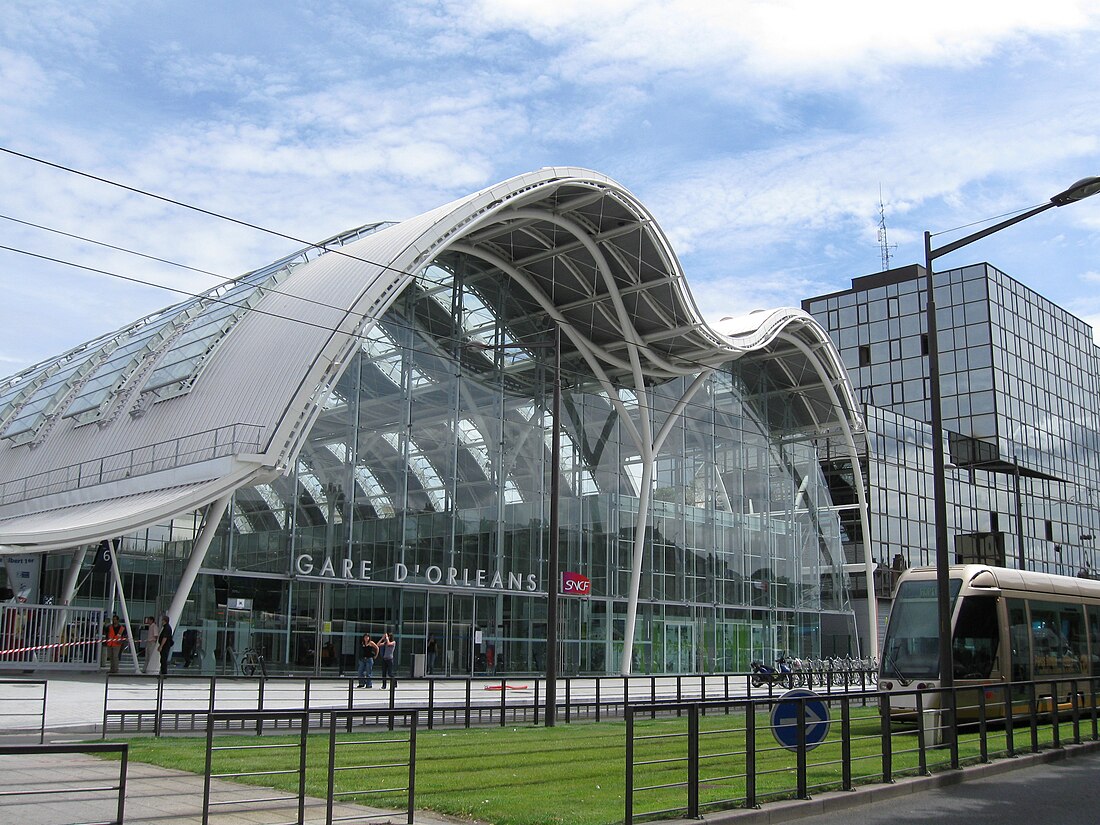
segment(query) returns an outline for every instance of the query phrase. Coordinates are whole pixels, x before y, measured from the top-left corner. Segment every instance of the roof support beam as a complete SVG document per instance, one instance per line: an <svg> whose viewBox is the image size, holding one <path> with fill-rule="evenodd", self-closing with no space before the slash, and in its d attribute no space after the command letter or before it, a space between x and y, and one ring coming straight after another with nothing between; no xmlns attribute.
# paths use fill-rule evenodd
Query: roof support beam
<svg viewBox="0 0 1100 825"><path fill-rule="evenodd" d="M208 505L201 530L195 542L189 559L167 612L171 626L176 628L188 597L222 518L233 496L233 492L229 492Z"/></svg>

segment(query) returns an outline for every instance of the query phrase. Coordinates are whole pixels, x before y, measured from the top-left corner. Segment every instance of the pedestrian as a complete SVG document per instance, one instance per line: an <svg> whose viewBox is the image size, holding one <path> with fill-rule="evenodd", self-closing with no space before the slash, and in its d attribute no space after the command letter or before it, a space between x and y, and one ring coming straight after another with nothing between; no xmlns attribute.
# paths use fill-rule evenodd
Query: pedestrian
<svg viewBox="0 0 1100 825"><path fill-rule="evenodd" d="M382 680L381 689L387 688L387 681L392 680L394 688L396 685L396 679L394 673L394 654L396 642L392 634L386 630L379 641L379 653L382 663Z"/></svg>
<svg viewBox="0 0 1100 825"><path fill-rule="evenodd" d="M189 628L183 632L182 643L183 667L188 668L195 656L198 645L199 631L193 628Z"/></svg>
<svg viewBox="0 0 1100 825"><path fill-rule="evenodd" d="M159 658L158 647L159 631L156 624L155 616L146 616L144 620L145 630L145 653L146 659L144 672L149 675L153 675L157 673L159 669Z"/></svg>
<svg viewBox="0 0 1100 825"><path fill-rule="evenodd" d="M109 666L109 673L114 674L118 673L120 655L122 646L126 639L126 629L120 622L118 615L114 614L111 621L105 629L105 643L107 650Z"/></svg>
<svg viewBox="0 0 1100 825"><path fill-rule="evenodd" d="M426 648L427 660L426 674L431 676L434 672L434 667L437 655L437 642L434 635L428 637Z"/></svg>
<svg viewBox="0 0 1100 825"><path fill-rule="evenodd" d="M162 618L162 624L160 632L158 636L158 649L160 657L160 676L167 675L168 671L169 662L174 642L172 627L170 623L169 617L166 613Z"/></svg>
<svg viewBox="0 0 1100 825"><path fill-rule="evenodd" d="M378 644L373 641L369 633L364 633L360 640L358 651L358 680L357 687L373 688L372 679L374 661L379 651Z"/></svg>

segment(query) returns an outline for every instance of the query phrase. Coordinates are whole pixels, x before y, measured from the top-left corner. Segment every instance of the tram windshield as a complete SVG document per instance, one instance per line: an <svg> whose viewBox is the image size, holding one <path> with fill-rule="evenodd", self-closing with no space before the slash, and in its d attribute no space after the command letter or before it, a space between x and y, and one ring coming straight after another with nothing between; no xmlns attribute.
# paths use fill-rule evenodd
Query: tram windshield
<svg viewBox="0 0 1100 825"><path fill-rule="evenodd" d="M901 583L894 598L885 640L882 667L882 675L902 680L937 678L939 670L939 644L937 586L936 580L909 580ZM952 607L961 587L961 579L950 579L949 594Z"/></svg>

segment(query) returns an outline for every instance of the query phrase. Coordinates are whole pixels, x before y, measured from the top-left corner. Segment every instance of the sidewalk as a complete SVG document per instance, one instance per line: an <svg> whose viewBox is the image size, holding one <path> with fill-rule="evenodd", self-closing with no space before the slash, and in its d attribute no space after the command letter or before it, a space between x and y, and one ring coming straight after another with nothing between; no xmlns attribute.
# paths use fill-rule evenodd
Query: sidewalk
<svg viewBox="0 0 1100 825"><path fill-rule="evenodd" d="M125 803L125 823L171 823L175 825L202 825L203 778L194 774L129 761ZM0 793L19 790L103 787L118 785L119 762L78 754L32 756L0 756ZM58 825L64 823L113 821L117 814L117 790L50 795L0 797L0 822L22 825ZM209 822L219 825L270 825L297 821L297 797L287 801L251 802L246 805L220 805L212 810ZM334 820L381 823L406 823L407 813L338 803L334 808ZM211 787L211 802L225 802L287 795L267 788L214 781ZM326 800L309 798L306 803L305 821L313 825L326 822ZM416 810L415 825L452 825L456 820Z"/></svg>
<svg viewBox="0 0 1100 825"><path fill-rule="evenodd" d="M58 825L81 822L111 822L117 815L117 790L107 790L5 797L13 791L106 788L119 784L119 762L84 754L0 756L0 823L16 825ZM129 760L125 799L125 822L201 825L204 783L201 776ZM5 679L29 681L47 680L45 742L99 741L102 731L103 704L106 678L103 674L50 673L46 674L0 674ZM3 684L0 689L0 745L38 743L40 702L25 698L40 694L38 687ZM287 800L212 807L209 821L218 825L273 825L297 821L297 797ZM347 804L334 805L334 819L350 822L406 823L407 813ZM211 785L211 800L220 802L286 796L286 792L216 780ZM326 822L326 801L310 797L306 802L305 821L314 825ZM445 825L458 821L418 810L415 814L415 825ZM389 692L379 691L356 693L357 702L387 706ZM397 695L407 701L419 701L421 692L412 681L401 683ZM124 676L112 684L125 694L129 688ZM219 707L233 706L237 700L229 691ZM149 682L134 676L134 689ZM107 741L118 741L114 734Z"/></svg>

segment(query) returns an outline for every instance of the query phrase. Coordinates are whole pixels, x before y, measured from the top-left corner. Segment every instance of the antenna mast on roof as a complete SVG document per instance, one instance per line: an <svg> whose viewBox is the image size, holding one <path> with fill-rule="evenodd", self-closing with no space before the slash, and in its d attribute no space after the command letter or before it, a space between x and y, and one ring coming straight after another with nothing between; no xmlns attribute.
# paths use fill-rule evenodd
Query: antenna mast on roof
<svg viewBox="0 0 1100 825"><path fill-rule="evenodd" d="M881 185L880 183L880 220L878 232L878 239L880 246L882 272L890 269L890 249L897 249L897 244L888 244L887 231Z"/></svg>

